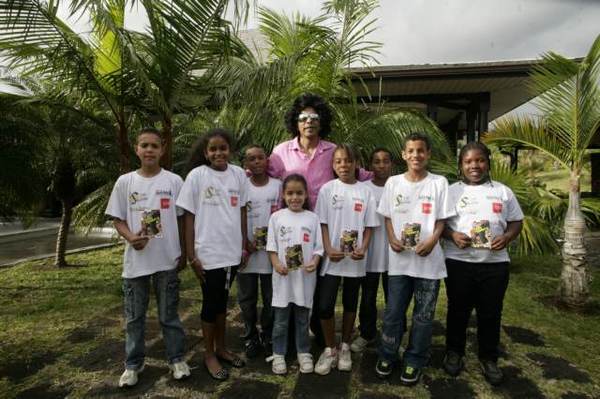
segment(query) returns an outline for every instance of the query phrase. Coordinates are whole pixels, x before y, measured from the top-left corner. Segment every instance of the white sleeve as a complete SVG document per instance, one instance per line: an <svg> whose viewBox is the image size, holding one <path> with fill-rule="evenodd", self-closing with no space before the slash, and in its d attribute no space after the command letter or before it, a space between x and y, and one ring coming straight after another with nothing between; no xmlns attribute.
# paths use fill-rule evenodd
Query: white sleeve
<svg viewBox="0 0 600 399"><path fill-rule="evenodd" d="M127 186L127 179L122 176L117 179L117 180L112 190L105 212L105 214L111 217L125 221L127 220L128 193Z"/></svg>
<svg viewBox="0 0 600 399"><path fill-rule="evenodd" d="M269 219L268 226L267 241L266 250L269 252L278 252L276 237L275 214L273 214Z"/></svg>
<svg viewBox="0 0 600 399"><path fill-rule="evenodd" d="M453 207L449 198L448 191L448 182L446 178L442 177L440 187L438 194L439 195L438 202L440 205L436 216L436 220L442 220L447 219L455 215L456 213Z"/></svg>
<svg viewBox="0 0 600 399"><path fill-rule="evenodd" d="M189 173L184 182L180 191L176 204L179 207L193 214L196 214L197 203L200 199L198 193L198 188L196 182L197 169L194 169Z"/></svg>
<svg viewBox="0 0 600 399"><path fill-rule="evenodd" d="M241 172L240 173L240 207L245 207L248 201L249 201L248 194L249 188L248 183L249 185L249 180L245 174L244 170L240 168Z"/></svg>
<svg viewBox="0 0 600 399"><path fill-rule="evenodd" d="M315 207L315 211L321 223L328 224L328 217L329 195L327 187L322 187L319 191L317 199L317 203Z"/></svg>
<svg viewBox="0 0 600 399"><path fill-rule="evenodd" d="M183 185L183 180L177 174L174 179L174 184L173 182L174 190L174 197L176 203L179 197L179 194ZM176 209L176 215L181 217L184 213L184 209L180 208L182 207L177 206Z"/></svg>
<svg viewBox="0 0 600 399"><path fill-rule="evenodd" d="M376 205L375 196L369 188L368 192L367 207L365 217L365 227L376 227L380 226L380 222L376 212L377 203Z"/></svg>
<svg viewBox="0 0 600 399"><path fill-rule="evenodd" d="M390 218L391 216L391 200L390 196L392 195L392 190L391 186L390 179L384 184L384 188L381 196L379 205L376 212L385 217Z"/></svg>
<svg viewBox="0 0 600 399"><path fill-rule="evenodd" d="M319 255L322 257L324 253L321 224L320 225L319 221L317 216L315 219L315 245L313 251L313 255Z"/></svg>
<svg viewBox="0 0 600 399"><path fill-rule="evenodd" d="M516 197L510 188L506 187L508 199L507 197L507 222L516 221L520 221L524 219L524 215Z"/></svg>

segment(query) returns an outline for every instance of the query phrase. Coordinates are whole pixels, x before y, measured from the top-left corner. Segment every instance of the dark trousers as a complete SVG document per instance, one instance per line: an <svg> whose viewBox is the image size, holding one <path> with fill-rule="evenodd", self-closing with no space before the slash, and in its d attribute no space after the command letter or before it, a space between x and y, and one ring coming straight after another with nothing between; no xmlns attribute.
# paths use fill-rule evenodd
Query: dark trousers
<svg viewBox="0 0 600 399"><path fill-rule="evenodd" d="M466 343L466 331L469 319L474 308L477 316L477 327L478 355L481 360L488 360L497 361L502 309L504 296L509 282L509 262L491 263L473 263L460 261L452 259L446 259L448 276L445 281L448 301L446 344L448 350L464 355Z"/></svg>
<svg viewBox="0 0 600 399"><path fill-rule="evenodd" d="M255 340L259 338L259 333L257 327L258 315L257 306L259 291L259 280L260 282L260 290L263 305L260 318L261 332L260 337L264 343L269 343L271 339L273 325L272 294L272 274L244 273L237 273L238 289L238 300L241 310L242 316L245 326L244 334L242 338L245 340Z"/></svg>
<svg viewBox="0 0 600 399"><path fill-rule="evenodd" d="M343 277L326 274L322 277L320 289L321 290L318 307L319 317L323 320L327 320L334 317L335 307L339 285L343 280L342 297L343 309L344 313L355 313L358 306L358 297L360 285L363 277Z"/></svg>
<svg viewBox="0 0 600 399"><path fill-rule="evenodd" d="M201 320L210 323L215 323L217 315L226 313L228 297L230 288L233 283L237 269L237 266L226 267L210 270L205 270L204 281L201 285L203 293L203 297L201 313Z"/></svg>
<svg viewBox="0 0 600 399"><path fill-rule="evenodd" d="M377 302L377 297L379 286L379 280L382 280L385 301L387 304L388 290L388 277L387 272L367 272L361 283L361 291L362 289L359 312L359 326L360 336L366 340L370 341L376 338L377 332L376 324L378 315Z"/></svg>
<svg viewBox="0 0 600 399"><path fill-rule="evenodd" d="M320 275L322 260L319 263L319 264L315 273L317 273L317 278L316 285L313 297L313 308L311 313L310 322L310 330L313 332L317 346L321 347L325 346L322 328L318 310L318 305L320 300L320 296L321 282L322 278ZM293 320L290 315L290 326L293 326ZM289 337L293 337L293 333L291 331ZM289 342L292 344L294 342Z"/></svg>

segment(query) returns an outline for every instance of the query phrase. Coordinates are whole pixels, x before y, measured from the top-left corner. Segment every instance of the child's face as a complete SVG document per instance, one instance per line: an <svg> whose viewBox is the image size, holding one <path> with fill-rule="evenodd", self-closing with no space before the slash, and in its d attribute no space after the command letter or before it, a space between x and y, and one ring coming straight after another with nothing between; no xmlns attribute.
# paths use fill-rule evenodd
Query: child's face
<svg viewBox="0 0 600 399"><path fill-rule="evenodd" d="M473 149L467 151L464 155L461 162L461 167L462 173L468 183L475 184L480 184L483 180L487 178L489 171L489 164L486 156L480 149Z"/></svg>
<svg viewBox="0 0 600 399"><path fill-rule="evenodd" d="M267 166L267 158L265 153L263 149L254 147L247 150L245 154L245 158L244 163L245 168L251 171L253 175L257 176L261 176L265 174Z"/></svg>
<svg viewBox="0 0 600 399"><path fill-rule="evenodd" d="M391 175L392 165L391 159L389 153L383 151L379 151L373 155L371 163L371 169L377 179L386 180Z"/></svg>
<svg viewBox="0 0 600 399"><path fill-rule="evenodd" d="M351 160L346 151L342 149L339 149L335 151L333 159L333 168L335 172L341 181L351 183L356 180L355 175L356 163L352 160Z"/></svg>
<svg viewBox="0 0 600 399"><path fill-rule="evenodd" d="M205 151L205 158L209 161L210 165L213 169L220 170L226 170L229 159L230 153L229 143L221 136L216 136L209 139Z"/></svg>
<svg viewBox="0 0 600 399"><path fill-rule="evenodd" d="M307 107L302 110L298 116L298 129L300 137L309 138L317 137L319 134L321 125L320 124L320 116L313 107Z"/></svg>
<svg viewBox="0 0 600 399"><path fill-rule="evenodd" d="M135 150L136 154L140 160L142 167L149 168L158 167L160 164L160 159L164 151L160 137L152 133L143 133L138 136Z"/></svg>
<svg viewBox="0 0 600 399"><path fill-rule="evenodd" d="M425 170L428 162L431 156L431 150L427 148L427 146L425 142L421 140L407 140L404 150L402 152L402 156L406 163L409 171L420 172Z"/></svg>
<svg viewBox="0 0 600 399"><path fill-rule="evenodd" d="M303 206L307 198L307 194L304 185L299 181L291 181L286 184L283 194L284 200L287 206L291 211L298 212L303 210Z"/></svg>

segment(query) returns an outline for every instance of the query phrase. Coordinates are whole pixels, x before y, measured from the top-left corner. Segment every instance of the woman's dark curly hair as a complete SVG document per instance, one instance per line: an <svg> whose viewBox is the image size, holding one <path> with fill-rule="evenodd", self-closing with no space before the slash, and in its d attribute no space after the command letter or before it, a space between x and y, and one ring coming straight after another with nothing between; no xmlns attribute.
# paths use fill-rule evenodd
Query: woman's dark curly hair
<svg viewBox="0 0 600 399"><path fill-rule="evenodd" d="M295 137L299 135L298 124L298 116L304 108L313 107L319 115L320 119L320 127L319 136L322 138L326 138L331 131L332 114L329 107L323 98L315 94L310 93L306 93L296 98L291 108L285 115L285 121L286 129Z"/></svg>

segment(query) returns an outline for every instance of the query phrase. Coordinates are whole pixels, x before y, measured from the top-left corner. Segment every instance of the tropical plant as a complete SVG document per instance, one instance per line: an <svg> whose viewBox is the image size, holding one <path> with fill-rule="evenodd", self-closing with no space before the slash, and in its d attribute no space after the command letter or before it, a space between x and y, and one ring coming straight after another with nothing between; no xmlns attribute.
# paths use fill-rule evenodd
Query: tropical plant
<svg viewBox="0 0 600 399"><path fill-rule="evenodd" d="M580 181L585 155L592 139L600 127L600 35L592 45L587 55L580 61L572 60L551 52L544 55L540 64L534 67L531 77L531 87L534 93L541 93L535 101L542 114L540 117L521 116L504 118L494 124L492 131L483 138L487 143L506 144L516 143L541 151L570 172L569 185L569 202L564 221L564 243L562 248L563 266L560 282L559 293L560 299L570 305L579 306L585 303L589 294L588 286L590 279L586 258L586 250L584 244L585 220L581 212L580 189Z"/></svg>

